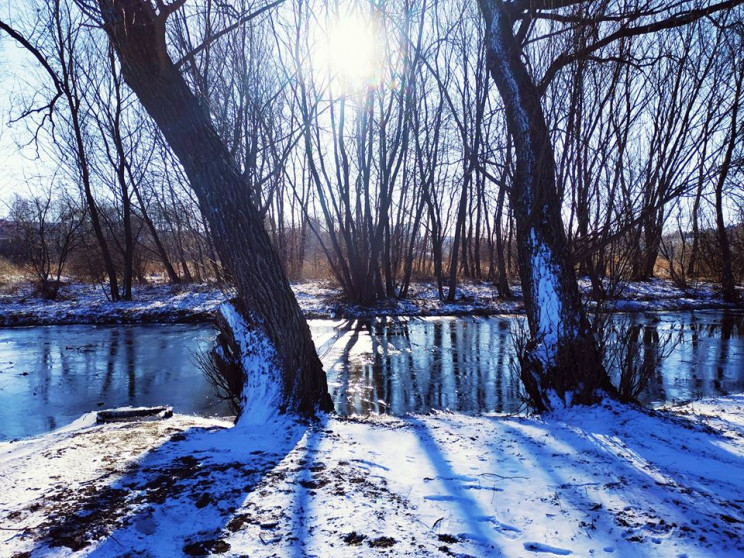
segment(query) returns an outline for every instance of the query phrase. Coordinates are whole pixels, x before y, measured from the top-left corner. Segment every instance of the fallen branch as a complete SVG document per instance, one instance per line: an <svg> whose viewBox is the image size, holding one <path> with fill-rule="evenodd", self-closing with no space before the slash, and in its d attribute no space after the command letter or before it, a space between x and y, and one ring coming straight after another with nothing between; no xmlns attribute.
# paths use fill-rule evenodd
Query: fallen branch
<svg viewBox="0 0 744 558"><path fill-rule="evenodd" d="M162 406L158 407L143 407L133 408L127 407L123 408L98 411L96 423L122 422L131 420L146 419L155 420L169 418L173 415L173 409L169 406Z"/></svg>

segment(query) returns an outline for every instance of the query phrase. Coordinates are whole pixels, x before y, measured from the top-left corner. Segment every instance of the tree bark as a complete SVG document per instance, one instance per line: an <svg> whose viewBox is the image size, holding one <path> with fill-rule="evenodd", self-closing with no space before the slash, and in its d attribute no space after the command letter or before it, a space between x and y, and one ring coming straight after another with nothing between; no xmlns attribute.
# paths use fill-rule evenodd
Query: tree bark
<svg viewBox="0 0 744 558"><path fill-rule="evenodd" d="M521 48L514 35L503 3L498 0L478 0L486 25L487 66L505 105L508 129L514 141L516 165L511 194L511 200L516 222L520 274L529 328L529 339L520 358L522 381L536 409L542 412L561 405L588 404L598 401L601 391L615 393L604 367L581 302L574 270L571 265L560 210L560 201L556 187L554 154L539 97L539 92L521 59Z"/></svg>
<svg viewBox="0 0 744 558"><path fill-rule="evenodd" d="M149 0L99 0L104 27L121 61L124 78L158 126L183 166L211 231L220 257L233 276L240 299L244 306L243 317L253 330L266 339L275 351L274 376L265 380L278 384L279 401L274 402L278 411L312 415L318 410L332 410L326 379L308 328L258 213L251 200L251 194L226 146L218 136L207 114L167 54L165 43L165 22L168 15L184 2L179 0L167 6L159 2L160 10L156 13ZM251 385L251 370L244 370L247 376L246 385ZM251 403L251 393L243 393L243 398Z"/></svg>
<svg viewBox="0 0 744 558"><path fill-rule="evenodd" d="M512 294L508 280L503 233L503 226L502 221L503 217L506 188L501 186L498 194L497 205L494 228L495 228L497 272L496 283L499 296L506 299L512 299Z"/></svg>
<svg viewBox="0 0 744 558"><path fill-rule="evenodd" d="M738 137L738 116L742 93L742 83L744 79L744 66L735 77L735 86L733 102L731 110L731 121L728 140L715 189L716 230L721 259L719 271L723 298L727 302L733 302L738 300L732 263L733 257L724 218L723 205L723 199L724 187L730 171L734 151Z"/></svg>

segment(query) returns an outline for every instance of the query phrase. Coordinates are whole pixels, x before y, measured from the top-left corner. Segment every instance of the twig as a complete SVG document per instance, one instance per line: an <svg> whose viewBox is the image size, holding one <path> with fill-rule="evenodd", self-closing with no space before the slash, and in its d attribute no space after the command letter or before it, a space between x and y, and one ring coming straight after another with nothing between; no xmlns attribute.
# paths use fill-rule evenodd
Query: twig
<svg viewBox="0 0 744 558"><path fill-rule="evenodd" d="M188 62L193 60L201 51L209 47L209 45L226 34L236 29L249 21L283 3L285 0L275 0L275 1L253 12L247 14L243 16L234 23L211 36L207 38L199 45L183 56L180 60L175 63L176 68L180 68Z"/></svg>
<svg viewBox="0 0 744 558"><path fill-rule="evenodd" d="M505 476L494 473L483 473L478 476L484 476L495 477L503 479L520 479L529 480L529 477L523 476Z"/></svg>

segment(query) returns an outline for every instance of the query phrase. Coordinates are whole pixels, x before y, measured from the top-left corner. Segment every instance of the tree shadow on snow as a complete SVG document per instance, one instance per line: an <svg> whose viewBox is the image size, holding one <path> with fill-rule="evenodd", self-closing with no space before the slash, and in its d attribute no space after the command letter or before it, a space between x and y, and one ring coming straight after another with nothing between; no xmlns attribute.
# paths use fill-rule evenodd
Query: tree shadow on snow
<svg viewBox="0 0 744 558"><path fill-rule="evenodd" d="M447 419L422 420L414 416L407 417L437 477L425 480L432 487L423 499L442 503L445 524L431 526L441 539L453 544L470 542L487 549L488 556L498 556L508 539L522 546L527 553L563 555L575 553L576 536L596 552L627 556L650 557L693 549L744 556L744 545L738 533L744 521L744 462L736 449L728 446L726 437L690 419L615 405L579 409L564 415L527 418L481 417L495 424L483 434L497 437L478 443L484 460L464 469L458 462L456 436L473 434L468 422L461 432L455 420L450 427ZM453 533L441 535L441 529L454 529ZM484 472L482 464L491 463Z"/></svg>
<svg viewBox="0 0 744 558"><path fill-rule="evenodd" d="M437 479L446 493L427 495L424 499L437 500L452 504L467 529L465 533L457 533L457 539L471 541L488 550L488 556L501 556L502 552L498 547L498 543L493 530L490 525L492 518L481 506L479 502L463 487L463 482L467 482L468 478L456 472L440 447L438 442L429 430L429 426L414 415L406 417L406 422L415 427L415 432L427 457L437 474Z"/></svg>
<svg viewBox="0 0 744 558"><path fill-rule="evenodd" d="M297 445L308 429L308 425L285 419L262 425L239 425L232 428L193 428L176 434L133 464L128 473L106 487L80 487L79 496L71 503L66 503L40 527L41 533L34 554L44 554L51 547L66 547L76 552L95 544L85 555L99 557L148 554L201 556L230 550L224 539L247 522L256 521L247 513L238 513L247 497Z"/></svg>
<svg viewBox="0 0 744 558"><path fill-rule="evenodd" d="M619 416L611 408L582 409L574 425L563 418L555 420L549 415L542 421L502 421L528 462L539 465L534 483L537 490L541 488L547 499L554 493L559 510L569 505L585 517L577 527L599 543L609 548L626 545L637 556L657 556L659 551L655 546L671 536L693 544L706 546L709 539L716 539L730 550L744 551L737 525L744 521L744 461L735 453L726 448L724 437L682 417L628 408ZM645 548L634 543L654 543Z"/></svg>
<svg viewBox="0 0 744 558"><path fill-rule="evenodd" d="M291 536L293 544L290 551L292 556L298 558L306 558L307 538L311 531L310 521L313 491L321 486L324 481L316 478L313 474L325 468L324 464L318 461L317 454L322 436L322 425L312 427L308 430L304 449L304 456L298 461L299 469L294 480L298 486L293 492L293 497L291 513Z"/></svg>

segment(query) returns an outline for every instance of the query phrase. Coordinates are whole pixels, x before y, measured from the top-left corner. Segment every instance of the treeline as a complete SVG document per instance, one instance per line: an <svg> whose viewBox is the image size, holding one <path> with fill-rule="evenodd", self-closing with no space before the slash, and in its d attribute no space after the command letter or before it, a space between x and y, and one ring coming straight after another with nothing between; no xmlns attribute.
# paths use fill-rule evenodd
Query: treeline
<svg viewBox="0 0 744 558"><path fill-rule="evenodd" d="M434 277L441 297L454 299L458 280L469 278L493 281L500 295L508 298L516 267L515 234L509 195L516 159L502 101L486 69L483 19L474 2L396 0L380 4L352 0L333 4L317 1L284 4L254 16L259 7L245 1L188 3L169 18L169 50L239 166L247 187L291 279L323 273L336 279L350 300L365 304L384 297L405 297L414 277ZM614 2L582 3L521 26L518 33L540 91L555 154L557 182L570 254L580 274L590 277L599 295L622 279L645 280L663 273L682 285L701 278L719 281L725 297L732 298L744 275L742 98L744 34L740 7L686 25L622 38L595 49L596 36L612 36ZM46 160L54 161L54 177L31 195L21 195L10 208L9 219L29 250L22 257L31 262L51 296L68 256L76 271L106 282L112 299L130 298L132 284L156 269L173 282L226 278L183 171L158 131L124 84L120 64L100 32L89 30L84 5L70 0L38 0L14 14L13 28L21 28L37 61L29 70L41 91L21 95L16 103ZM340 54L323 50L336 25L352 17L365 23L373 39L372 64L348 75L326 60Z"/></svg>

